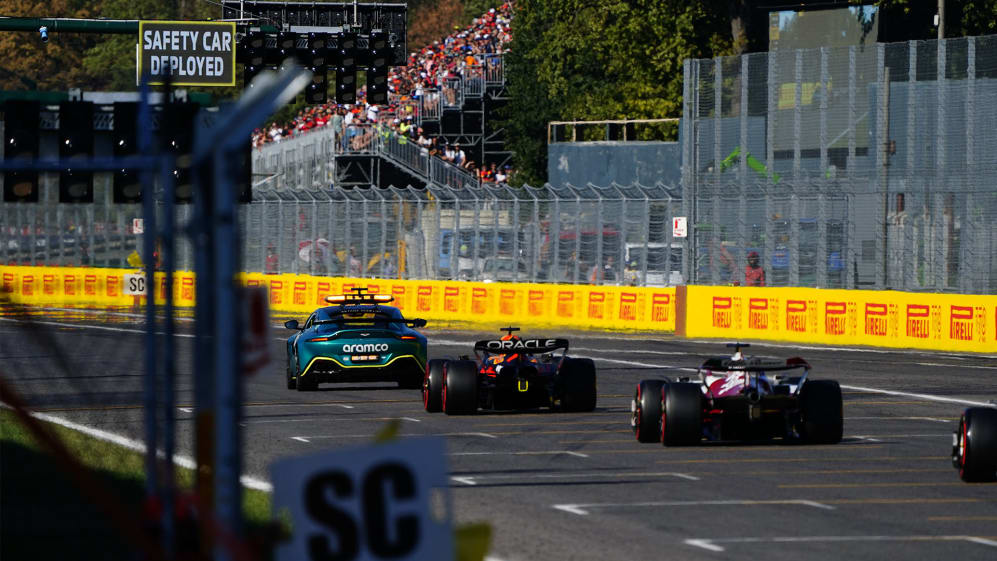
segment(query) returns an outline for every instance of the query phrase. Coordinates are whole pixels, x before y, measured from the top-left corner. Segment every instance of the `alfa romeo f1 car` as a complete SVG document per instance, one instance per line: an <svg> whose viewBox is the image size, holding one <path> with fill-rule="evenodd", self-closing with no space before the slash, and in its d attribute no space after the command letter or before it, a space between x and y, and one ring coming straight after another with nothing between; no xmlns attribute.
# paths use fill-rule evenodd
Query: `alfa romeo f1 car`
<svg viewBox="0 0 997 561"><path fill-rule="evenodd" d="M953 435L952 461L954 466L959 472L960 478L967 482L997 481L997 407L972 407L965 410Z"/></svg>
<svg viewBox="0 0 997 561"><path fill-rule="evenodd" d="M427 338L413 329L426 326L425 319L405 319L399 309L385 305L393 300L392 296L366 293L366 288L358 287L350 294L325 297L330 306L319 308L309 316L302 326L295 320L286 321L285 327L297 331L287 341L287 388L302 391L314 390L322 383L395 381L403 388L418 389L422 384L427 358Z"/></svg>
<svg viewBox="0 0 997 561"><path fill-rule="evenodd" d="M548 407L554 410L577 412L592 411L596 405L596 371L593 360L567 357L569 342L564 339L523 339L513 334L519 327L502 328L507 334L500 339L477 341L474 347L476 361L464 356L457 360L437 359L429 361L423 382L423 402L427 412L444 412L448 414L474 414L478 409L517 410Z"/></svg>
<svg viewBox="0 0 997 561"><path fill-rule="evenodd" d="M841 440L843 423L841 390L837 381L808 379L811 367L803 358L795 357L780 361L742 356L741 349L748 344L734 343L727 345L736 349L732 357L710 357L698 369L699 381L691 381L687 378L641 381L637 386L632 404L632 427L638 442L661 442L664 446L691 445L703 440L742 440L778 437L810 443L836 443Z"/></svg>

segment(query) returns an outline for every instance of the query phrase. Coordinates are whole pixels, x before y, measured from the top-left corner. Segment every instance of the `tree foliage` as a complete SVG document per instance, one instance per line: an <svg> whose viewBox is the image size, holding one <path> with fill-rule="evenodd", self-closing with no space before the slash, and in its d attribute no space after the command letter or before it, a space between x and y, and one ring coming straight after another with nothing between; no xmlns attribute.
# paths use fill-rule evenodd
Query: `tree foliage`
<svg viewBox="0 0 997 561"><path fill-rule="evenodd" d="M513 151L518 180L536 184L546 179L546 126L550 120L590 120L676 117L680 115L682 99L682 64L684 59L725 55L731 52L730 24L727 11L710 5L716 2L689 2L677 0L518 0L513 21L513 41L507 62L510 102L505 113L508 144Z"/></svg>

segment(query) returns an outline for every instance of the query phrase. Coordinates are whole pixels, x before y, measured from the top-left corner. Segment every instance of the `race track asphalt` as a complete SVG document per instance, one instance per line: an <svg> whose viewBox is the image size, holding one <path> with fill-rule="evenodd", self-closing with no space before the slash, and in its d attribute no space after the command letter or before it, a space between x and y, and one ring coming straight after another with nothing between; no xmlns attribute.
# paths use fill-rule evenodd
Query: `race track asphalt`
<svg viewBox="0 0 997 561"><path fill-rule="evenodd" d="M524 336L568 336L572 355L594 358L598 369L598 408L583 414L530 412L451 417L423 412L419 391L395 389L392 384L323 385L315 392L290 391L284 385L282 330L274 328L271 353L277 359L267 370L247 379L244 410L245 474L269 481L268 465L276 458L367 442L389 419L401 419L402 435L446 435L456 518L459 522L486 521L495 527L491 557L504 560L733 559L837 560L842 559L997 560L997 484L962 484L950 462L951 434L964 407L997 398L997 353L990 356L867 349L861 350L755 344L750 354L777 357L801 355L813 364L812 379L838 379L844 390L845 438L839 445L786 445L777 441L670 448L636 442L629 426L630 402L638 380L676 374L675 368L696 366L705 356L728 353L721 342L680 340L667 335L524 332ZM140 316L45 312L29 330L23 321L0 317L0 365L18 389L42 412L133 438L142 438L141 387L142 328ZM181 323L177 340L178 388L178 453L191 455L192 403L190 324ZM472 342L493 334L429 329L430 358L470 354ZM63 356L71 367L61 367L54 356Z"/></svg>

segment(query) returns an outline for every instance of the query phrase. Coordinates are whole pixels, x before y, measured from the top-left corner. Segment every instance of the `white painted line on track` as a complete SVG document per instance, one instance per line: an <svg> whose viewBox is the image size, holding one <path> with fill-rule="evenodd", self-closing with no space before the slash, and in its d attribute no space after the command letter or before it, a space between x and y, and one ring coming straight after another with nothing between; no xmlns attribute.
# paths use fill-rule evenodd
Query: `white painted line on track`
<svg viewBox="0 0 997 561"><path fill-rule="evenodd" d="M185 413L193 413L193 409L188 407L178 407L178 410Z"/></svg>
<svg viewBox="0 0 997 561"><path fill-rule="evenodd" d="M309 443L311 441L308 439L303 437L297 436L293 437L291 437L291 439L305 443Z"/></svg>
<svg viewBox="0 0 997 561"><path fill-rule="evenodd" d="M368 438L372 439L377 435L371 434L357 434L337 435L305 435L288 437L294 440L298 440L307 439L309 440L347 438ZM451 432L449 433L421 434L404 434L399 436L442 436L446 437L467 436L473 436L492 439L496 439L499 437L488 433L478 432Z"/></svg>
<svg viewBox="0 0 997 561"><path fill-rule="evenodd" d="M983 402L925 394L889 390L859 386L845 385L840 385L841 389L854 390L900 397L908 397L928 401L947 403L953 403L972 406L989 406L990 404Z"/></svg>
<svg viewBox="0 0 997 561"><path fill-rule="evenodd" d="M874 439L893 438L932 438L941 437L950 438L953 433L933 433L931 434L897 434L875 435L857 435L847 436L844 438L852 438L873 441L879 441Z"/></svg>
<svg viewBox="0 0 997 561"><path fill-rule="evenodd" d="M414 418L410 417L401 417L402 420L404 420L412 422L421 422L421 420L419 419Z"/></svg>
<svg viewBox="0 0 997 561"><path fill-rule="evenodd" d="M467 485L475 485L483 481L501 480L572 479L586 478L601 479L621 479L631 477L674 477L697 482L700 478L685 473L667 472L638 472L634 473L622 472L603 473L599 472L591 472L589 473L557 473L535 474L509 474L466 476L452 476L450 480Z"/></svg>
<svg viewBox="0 0 997 561"><path fill-rule="evenodd" d="M777 505L799 505L828 510L835 510L835 507L814 501L798 499L788 499L786 500L731 500L685 501L667 501L620 503L593 503L561 504L551 505L555 509L579 515L588 515L590 509L600 508L665 507L702 506L754 506Z"/></svg>
<svg viewBox="0 0 997 561"><path fill-rule="evenodd" d="M143 442L107 431L76 423L60 417L42 413L32 412L31 417L79 432L98 440L114 444L144 454L147 449ZM240 479L243 486L249 488L266 492L272 492L272 485L264 480L243 474ZM174 454L173 461L175 465L192 470L196 469L196 463L191 457L178 454Z"/></svg>
<svg viewBox="0 0 997 561"><path fill-rule="evenodd" d="M321 424L328 422L344 422L357 421L361 422L380 421L392 421L399 418L393 417L362 417L364 418L335 416L336 417L313 417L289 419L261 419L257 420L250 418L244 418L243 424L247 425L268 424L279 424L303 422L309 422ZM406 417L401 417L402 420L414 422L420 422L419 420Z"/></svg>
<svg viewBox="0 0 997 561"><path fill-rule="evenodd" d="M772 543L807 543L830 542L883 542L892 541L896 542L959 541L965 541L997 548L997 541L974 536L957 535L953 536L921 535L910 535L908 536L792 536L770 537L718 538L701 538L684 540L684 544L717 552L725 552L725 546L721 544Z"/></svg>
<svg viewBox="0 0 997 561"><path fill-rule="evenodd" d="M847 421L862 420L893 420L916 421L927 421L941 423L951 423L956 421L953 419L947 419L930 417L908 416L857 416L855 417L846 417L843 419Z"/></svg>
<svg viewBox="0 0 997 561"><path fill-rule="evenodd" d="M525 456L534 455L569 455L584 458L590 457L585 454L572 451L485 451L483 452L457 452L449 453L450 456L482 456L505 455Z"/></svg>

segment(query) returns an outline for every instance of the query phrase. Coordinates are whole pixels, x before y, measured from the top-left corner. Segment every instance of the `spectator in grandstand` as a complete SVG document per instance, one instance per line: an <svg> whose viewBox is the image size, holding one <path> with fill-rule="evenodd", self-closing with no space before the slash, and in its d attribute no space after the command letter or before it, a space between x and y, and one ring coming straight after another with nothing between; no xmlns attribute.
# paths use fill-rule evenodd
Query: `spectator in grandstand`
<svg viewBox="0 0 997 561"><path fill-rule="evenodd" d="M603 279L607 281L616 281L615 261L614 257L611 255L606 257L604 266L603 267Z"/></svg>
<svg viewBox="0 0 997 561"><path fill-rule="evenodd" d="M638 267L637 261L632 260L626 264L624 271L624 281L627 286L636 286L639 281L640 274Z"/></svg>
<svg viewBox="0 0 997 561"><path fill-rule="evenodd" d="M759 264L760 259L758 253L754 251L750 251L747 256L747 265L745 269L745 286L766 286L764 269Z"/></svg>
<svg viewBox="0 0 997 561"><path fill-rule="evenodd" d="M351 247L348 258L349 262L349 276L355 278L361 277L362 267L361 263L359 259L356 255L356 251L355 247Z"/></svg>

